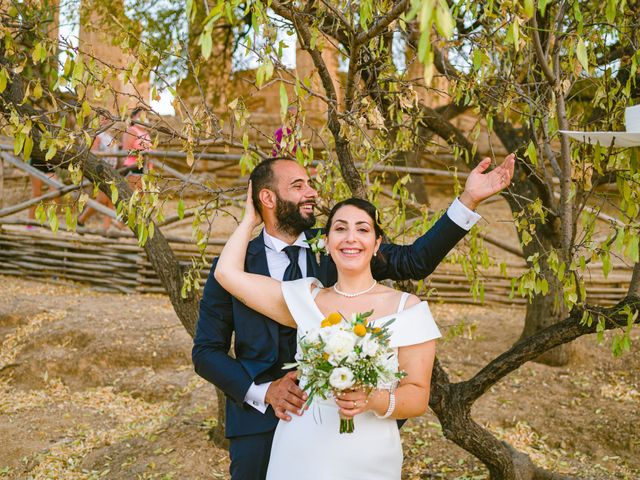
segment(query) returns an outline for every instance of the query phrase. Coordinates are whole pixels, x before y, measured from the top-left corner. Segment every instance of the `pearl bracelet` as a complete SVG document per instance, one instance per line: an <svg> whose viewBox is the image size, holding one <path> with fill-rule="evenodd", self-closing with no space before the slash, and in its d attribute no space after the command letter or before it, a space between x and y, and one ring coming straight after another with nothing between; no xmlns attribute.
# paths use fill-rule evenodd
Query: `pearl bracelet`
<svg viewBox="0 0 640 480"><path fill-rule="evenodd" d="M378 418L383 419L389 418L392 414L395 409L395 395L393 391L389 389L389 403L388 408L384 415L378 415L375 411L374 413Z"/></svg>

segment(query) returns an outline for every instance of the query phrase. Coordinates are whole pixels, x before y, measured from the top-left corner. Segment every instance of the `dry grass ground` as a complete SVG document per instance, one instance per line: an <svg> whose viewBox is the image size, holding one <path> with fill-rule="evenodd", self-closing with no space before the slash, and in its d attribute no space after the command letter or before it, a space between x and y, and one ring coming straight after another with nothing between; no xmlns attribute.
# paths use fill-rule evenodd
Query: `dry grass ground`
<svg viewBox="0 0 640 480"><path fill-rule="evenodd" d="M80 286L37 283L9 277L0 277L0 410L0 478L197 479L228 478L227 453L212 446L205 433L214 420L216 406L213 388L193 374L190 359L191 340L181 327L167 299L163 296L102 294ZM539 465L588 478L640 478L640 433L637 426L640 397L640 356L637 351L615 360L606 344L598 345L593 337L578 341L578 358L571 366L559 369L531 363L506 378L476 404L474 416L497 435L530 454ZM454 379L466 378L518 338L525 312L522 308L433 305L434 315L445 332L465 323L465 334L439 342L440 358ZM409 421L402 432L405 449L405 478L485 479L487 473L477 461L442 437L436 418L430 414Z"/></svg>

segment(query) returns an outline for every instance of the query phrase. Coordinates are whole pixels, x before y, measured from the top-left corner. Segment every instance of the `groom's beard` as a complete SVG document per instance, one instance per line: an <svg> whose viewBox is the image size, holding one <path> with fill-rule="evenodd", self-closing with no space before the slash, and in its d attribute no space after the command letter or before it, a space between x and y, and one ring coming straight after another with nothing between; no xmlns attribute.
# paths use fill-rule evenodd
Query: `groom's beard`
<svg viewBox="0 0 640 480"><path fill-rule="evenodd" d="M307 216L303 215L300 211L301 206L310 202L306 201L299 204L283 199L276 193L276 205L275 214L277 222L277 228L284 233L297 236L307 229L312 228L315 224L316 220L313 213Z"/></svg>

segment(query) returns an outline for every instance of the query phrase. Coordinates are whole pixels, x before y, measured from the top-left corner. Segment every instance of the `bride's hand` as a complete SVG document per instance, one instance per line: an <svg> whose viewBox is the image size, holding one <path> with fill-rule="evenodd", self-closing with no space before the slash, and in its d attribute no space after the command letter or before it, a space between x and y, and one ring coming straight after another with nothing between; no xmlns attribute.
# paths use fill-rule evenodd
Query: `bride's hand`
<svg viewBox="0 0 640 480"><path fill-rule="evenodd" d="M252 184L250 180L247 189L247 196L244 214L242 221L249 223L252 227L256 227L262 222L262 218L256 209L253 202L252 191Z"/></svg>
<svg viewBox="0 0 640 480"><path fill-rule="evenodd" d="M365 411L369 410L368 397L369 399L369 393L361 389L356 390L349 390L337 393L335 400L340 409L341 414L346 417L353 417Z"/></svg>

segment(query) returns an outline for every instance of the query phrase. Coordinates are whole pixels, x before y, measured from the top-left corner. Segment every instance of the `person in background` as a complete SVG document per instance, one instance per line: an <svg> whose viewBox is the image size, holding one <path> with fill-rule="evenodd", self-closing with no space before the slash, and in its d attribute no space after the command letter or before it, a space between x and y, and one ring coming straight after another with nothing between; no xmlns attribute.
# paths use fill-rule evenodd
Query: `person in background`
<svg viewBox="0 0 640 480"><path fill-rule="evenodd" d="M144 111L143 107L137 107L132 111L129 125L123 135L122 144L123 150L128 151L129 155L124 160L123 166L132 168L127 175L127 180L130 186L134 190L141 190L141 179L145 169L145 164L149 169L153 166L143 157L142 166L138 161L138 153L142 151L150 149L152 142L149 134L146 128L138 123Z"/></svg>
<svg viewBox="0 0 640 480"><path fill-rule="evenodd" d="M93 152L108 153L116 153L119 149L119 145L115 139L108 131L108 127L110 120L107 115L100 114L100 131L94 139L91 149ZM97 211L88 206L78 219L78 225L83 226ZM99 190L96 201L103 205L113 209L114 207L109 197L103 192ZM118 160L116 156L104 156L100 155L100 160L115 169L118 165ZM112 224L112 218L104 214L103 219L103 228L106 232ZM125 226L119 222L116 222L116 226L121 229Z"/></svg>

